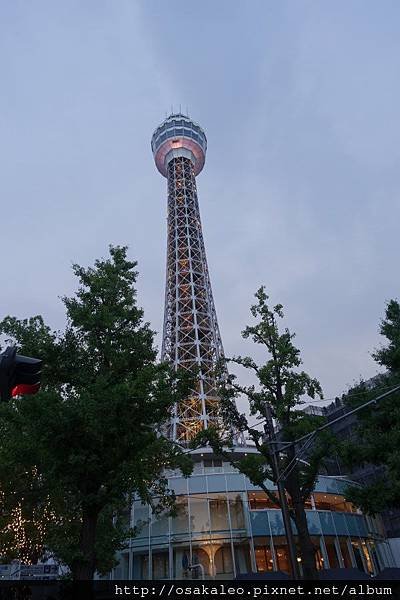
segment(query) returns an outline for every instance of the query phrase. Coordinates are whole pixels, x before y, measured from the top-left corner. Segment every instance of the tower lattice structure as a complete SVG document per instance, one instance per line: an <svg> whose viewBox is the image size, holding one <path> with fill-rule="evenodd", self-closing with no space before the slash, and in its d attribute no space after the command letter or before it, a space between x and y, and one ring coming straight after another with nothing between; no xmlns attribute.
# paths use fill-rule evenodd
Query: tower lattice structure
<svg viewBox="0 0 400 600"><path fill-rule="evenodd" d="M183 368L191 371L196 368L197 384L190 396L174 407L169 427L169 437L180 443L186 443L198 432L217 420L218 403L215 367L224 354L212 292L204 244L197 193L196 178L204 166L207 143L204 131L184 114L172 114L155 131L152 138L152 149L158 171L168 180L168 226L165 304L162 351L162 360L169 362L176 368Z"/></svg>

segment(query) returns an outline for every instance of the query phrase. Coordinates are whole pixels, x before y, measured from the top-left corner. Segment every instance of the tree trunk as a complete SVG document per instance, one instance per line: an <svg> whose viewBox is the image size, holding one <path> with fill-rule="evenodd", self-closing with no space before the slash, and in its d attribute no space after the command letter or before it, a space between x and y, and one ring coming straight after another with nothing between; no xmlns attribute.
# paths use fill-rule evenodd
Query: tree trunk
<svg viewBox="0 0 400 600"><path fill-rule="evenodd" d="M304 580L314 580L318 579L318 573L315 562L315 547L309 534L306 513L304 507L304 503L301 499L296 501L292 498L299 545L302 562L301 562Z"/></svg>
<svg viewBox="0 0 400 600"><path fill-rule="evenodd" d="M79 544L79 549L81 557L74 560L71 568L73 579L74 581L87 580L93 580L95 569L96 560L95 551L96 532L99 513L97 509L95 510L87 508L83 510Z"/></svg>
<svg viewBox="0 0 400 600"><path fill-rule="evenodd" d="M300 552L304 580L318 580L318 573L315 561L315 547L311 539L308 528L307 517L302 497L297 468L295 468L284 484L291 498L297 532L298 541Z"/></svg>

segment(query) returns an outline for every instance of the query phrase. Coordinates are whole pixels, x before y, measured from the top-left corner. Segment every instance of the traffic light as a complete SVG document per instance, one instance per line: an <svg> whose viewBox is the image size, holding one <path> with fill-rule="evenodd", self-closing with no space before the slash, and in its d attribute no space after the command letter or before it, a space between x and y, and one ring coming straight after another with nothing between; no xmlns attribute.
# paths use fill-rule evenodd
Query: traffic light
<svg viewBox="0 0 400 600"><path fill-rule="evenodd" d="M0 396L2 401L6 401L15 396L22 395L28 395L37 393L40 387L42 360L34 358L18 355L15 347L9 346L4 352L0 354Z"/></svg>

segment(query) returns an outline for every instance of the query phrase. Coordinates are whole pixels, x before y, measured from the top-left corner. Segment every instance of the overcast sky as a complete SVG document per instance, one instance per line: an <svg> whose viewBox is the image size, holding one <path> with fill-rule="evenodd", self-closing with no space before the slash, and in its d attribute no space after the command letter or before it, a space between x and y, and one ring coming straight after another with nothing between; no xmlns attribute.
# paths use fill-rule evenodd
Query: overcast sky
<svg viewBox="0 0 400 600"><path fill-rule="evenodd" d="M283 303L288 327L297 333L296 342L302 352L305 370L321 381L327 399L339 394L361 376L367 379L378 371L369 353L381 342L378 330L387 299L399 297L400 62L399 5L398 1L254 1L103 0L35 1L3 0L0 4L0 212L1 265L0 318L9 313L22 318L41 313L53 328L64 327L64 309L59 297L77 289L70 264L88 265L108 252L108 243L129 245L131 257L140 263L139 300L160 341L164 295L166 238L166 182L155 169L150 149L151 133L171 109L188 108L190 116L204 128L209 141L205 168L198 178L198 191L209 267L224 346L228 355L253 353L252 344L241 339L240 332L250 320L249 309L255 290L264 283L273 303Z"/></svg>

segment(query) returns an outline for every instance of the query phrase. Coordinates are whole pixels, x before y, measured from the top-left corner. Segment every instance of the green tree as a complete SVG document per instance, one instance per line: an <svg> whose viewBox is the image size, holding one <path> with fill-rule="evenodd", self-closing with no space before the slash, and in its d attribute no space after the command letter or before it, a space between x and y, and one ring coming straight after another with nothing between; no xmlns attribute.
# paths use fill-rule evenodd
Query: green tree
<svg viewBox="0 0 400 600"><path fill-rule="evenodd" d="M110 247L110 257L86 269L75 264L73 270L80 283L76 296L63 299L68 317L65 332L52 332L40 316L23 321L8 316L0 324L0 331L14 341L20 353L42 358L44 362L41 391L35 396L14 400L0 409L0 488L3 493L3 535L11 536L8 528L4 534L4 521L15 506L21 506L25 515L47 505L48 515L38 539L45 549L53 552L71 569L74 579L92 579L95 570L106 572L113 564L115 553L129 533L122 527L121 516L126 505L135 493L145 503L153 503L153 495L158 498L154 511L170 510L174 504L174 496L167 486L164 468L180 468L187 476L191 470L191 461L179 448L163 437L160 428L167 419L172 405L186 396L190 383L185 376L173 372L167 365L157 363L153 332L143 320L143 311L137 306L135 286L137 276L136 263L128 260L126 247ZM26 519L26 533L33 527L32 520Z"/></svg>
<svg viewBox="0 0 400 600"><path fill-rule="evenodd" d="M380 327L380 333L385 337L387 341L386 345L378 349L373 353L373 357L380 365L385 367L390 375L400 376L400 303L396 300L390 300L386 306L385 318L382 321Z"/></svg>
<svg viewBox="0 0 400 600"><path fill-rule="evenodd" d="M378 467L374 481L361 487L351 486L347 492L348 498L368 514L375 514L387 508L400 508L400 393L398 392L379 401L374 407L361 410L358 414L358 424L355 431L354 439L344 444L341 450L342 457L349 468L354 469L364 465L374 465ZM373 384L362 381L343 396L344 402L351 408L359 406L400 384L400 303L391 299L386 306L385 317L380 324L380 332L386 339L386 344L374 351L372 355L379 364L386 368L386 372L375 378Z"/></svg>
<svg viewBox="0 0 400 600"><path fill-rule="evenodd" d="M265 421L268 417L268 405L279 430L278 439L282 442L291 442L308 433L321 424L321 418L308 415L298 407L305 402L301 398L306 394L312 398L323 395L318 381L299 369L301 363L300 352L293 344L294 335L287 328L280 334L277 320L283 318L282 304L269 308L268 298L263 287L256 292L257 304L251 307L251 313L258 323L247 327L241 335L262 346L267 355L265 363L259 366L251 357L237 357L229 360L255 373L259 385L241 386L234 375L227 375L219 393L221 400L221 419L224 424L224 432L210 429L197 438L196 443L208 442L216 452L221 454L256 485L262 488L272 502L280 504L275 492L271 491L268 481L277 483L277 474L270 446L263 432L254 426L250 426L247 417L238 410L234 399L243 394L249 401L251 415ZM314 488L319 470L327 453L330 436L321 434L314 442L307 457L307 462L297 461L295 453L298 449L293 446L279 454L279 471L286 474L283 480L289 503L291 517L297 529L297 537L304 578L311 579L316 577L315 548L308 530L305 508L305 504ZM258 450L257 454L248 453L238 458L227 449L234 446L236 433L240 432L250 439Z"/></svg>

